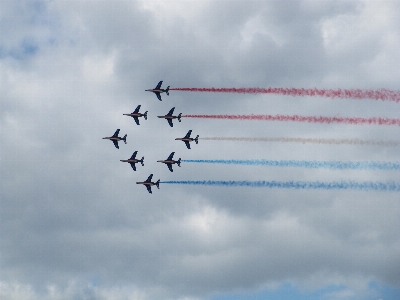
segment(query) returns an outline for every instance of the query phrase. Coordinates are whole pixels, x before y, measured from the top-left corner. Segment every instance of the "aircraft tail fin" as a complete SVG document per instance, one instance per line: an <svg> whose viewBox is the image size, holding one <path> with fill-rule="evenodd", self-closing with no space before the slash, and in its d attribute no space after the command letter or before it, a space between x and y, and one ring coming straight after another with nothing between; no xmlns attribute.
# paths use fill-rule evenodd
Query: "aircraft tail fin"
<svg viewBox="0 0 400 300"><path fill-rule="evenodd" d="M147 115L148 111L147 110L144 114L144 117L146 121L147 119Z"/></svg>
<svg viewBox="0 0 400 300"><path fill-rule="evenodd" d="M157 182L155 184L159 190L160 186L159 188L160 180L161 179L157 180Z"/></svg>
<svg viewBox="0 0 400 300"><path fill-rule="evenodd" d="M194 140L196 143L197 144L198 144L198 140L199 136L198 134Z"/></svg>
<svg viewBox="0 0 400 300"><path fill-rule="evenodd" d="M144 166L144 155L141 160L141 165Z"/></svg>
<svg viewBox="0 0 400 300"><path fill-rule="evenodd" d="M178 117L178 121L181 122L182 113L179 113Z"/></svg>
<svg viewBox="0 0 400 300"><path fill-rule="evenodd" d="M177 162L177 164L180 168L181 167L180 163L181 165L181 158L179 158Z"/></svg>
<svg viewBox="0 0 400 300"><path fill-rule="evenodd" d="M126 137L127 139L127 134L125 134L125 135L122 139L125 143L126 144L127 144Z"/></svg>
<svg viewBox="0 0 400 300"><path fill-rule="evenodd" d="M169 91L170 87L169 85L166 89L166 93L169 97Z"/></svg>

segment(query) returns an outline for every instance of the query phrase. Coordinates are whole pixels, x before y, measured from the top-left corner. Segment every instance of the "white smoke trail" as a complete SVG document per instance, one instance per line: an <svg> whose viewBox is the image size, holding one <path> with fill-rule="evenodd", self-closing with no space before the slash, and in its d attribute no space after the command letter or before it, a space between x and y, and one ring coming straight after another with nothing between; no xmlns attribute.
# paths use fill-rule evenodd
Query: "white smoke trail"
<svg viewBox="0 0 400 300"><path fill-rule="evenodd" d="M250 138L251 137L203 137L198 139L204 140L223 141L236 141L259 142L275 142L298 143L302 143L323 144L346 145L377 146L396 147L400 146L400 141L393 141L373 140L351 139L336 139L314 138L298 138L276 137Z"/></svg>

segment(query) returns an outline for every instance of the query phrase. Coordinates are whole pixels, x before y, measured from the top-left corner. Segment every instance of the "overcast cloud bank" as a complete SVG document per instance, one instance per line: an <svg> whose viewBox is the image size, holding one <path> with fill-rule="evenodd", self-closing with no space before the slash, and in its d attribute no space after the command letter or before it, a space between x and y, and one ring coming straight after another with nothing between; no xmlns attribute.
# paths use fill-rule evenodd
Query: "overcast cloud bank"
<svg viewBox="0 0 400 300"><path fill-rule="evenodd" d="M238 159L376 161L391 162L400 160L398 148L379 145L344 145L221 141L201 140L189 150L174 138L183 136L190 129L201 137L286 137L381 140L400 140L397 126L361 126L341 124L294 124L278 122L232 122L184 119L170 128L165 121L155 118L175 106L175 112L206 114L245 114L320 115L336 117L376 117L399 118L399 103L381 101L261 95L190 93L173 91L160 102L144 89L154 87L159 80L172 87L269 87L379 89L399 90L400 4L395 1L57 1L19 1L1 1L0 8L0 126L1 130L0 297L6 299L209 299L216 295L271 290L290 284L307 293L333 286L345 286L343 290L322 294L329 299L368 299L370 291L381 297L379 289L371 288L373 282L398 289L400 285L400 211L399 194L373 191L297 191L281 189L264 189L163 185L151 194L134 182L144 180L151 174L163 180L391 181L399 181L398 171L374 170L314 170L298 168L268 168L261 166L216 166L184 164L172 173L156 160L165 158L173 151L183 159ZM128 135L128 144L115 149L111 142L100 139L111 134L118 128ZM121 114L131 112L139 103L150 117L139 126ZM146 159L145 166L135 171L118 160L128 158L135 150Z"/></svg>

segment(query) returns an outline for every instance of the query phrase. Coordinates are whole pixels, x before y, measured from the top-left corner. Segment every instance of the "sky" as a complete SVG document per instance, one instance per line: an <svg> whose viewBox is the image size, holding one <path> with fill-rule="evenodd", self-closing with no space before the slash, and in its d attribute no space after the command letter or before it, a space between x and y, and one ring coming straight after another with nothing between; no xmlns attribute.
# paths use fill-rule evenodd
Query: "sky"
<svg viewBox="0 0 400 300"><path fill-rule="evenodd" d="M183 118L171 128L165 120L155 118L175 107L175 114L256 114L370 118L374 117L399 118L400 103L370 99L335 99L320 97L297 97L269 94L203 93L172 90L159 101L154 94L145 91L163 80L163 87L270 87L336 89L386 89L399 91L400 71L400 3L396 1L309 1L172 1L39 1L0 1L0 205L0 299L135 299L228 300L253 299L400 299L400 193L394 191L339 189L295 189L240 186L218 186L162 184L150 194L135 182L144 180L151 174L162 181L198 181L202 180L304 182L400 182L399 170L306 168L289 166L241 165L184 162L171 173L165 165L158 162L173 152L183 160L250 159L282 161L400 162L399 146L232 141L201 139L208 137L290 138L400 141L400 133L397 126ZM184 136L189 129L201 138L190 150L174 138ZM119 160L129 158L134 151L145 157L144 166L137 164L137 172ZM117 149L104 138L113 134L118 127L128 140ZM140 118L140 126L123 114L132 112L139 104L149 119Z"/></svg>

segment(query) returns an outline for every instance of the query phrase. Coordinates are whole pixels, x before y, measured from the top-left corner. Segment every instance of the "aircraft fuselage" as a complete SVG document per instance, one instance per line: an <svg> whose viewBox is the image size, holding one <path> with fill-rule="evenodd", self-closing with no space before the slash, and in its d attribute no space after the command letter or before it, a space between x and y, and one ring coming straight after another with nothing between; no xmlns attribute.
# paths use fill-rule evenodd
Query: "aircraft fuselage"
<svg viewBox="0 0 400 300"><path fill-rule="evenodd" d="M144 90L147 91L155 93L162 93L167 91L164 89L146 89L148 90Z"/></svg>
<svg viewBox="0 0 400 300"><path fill-rule="evenodd" d="M108 139L114 141L119 141L123 139L120 137L105 137L102 139Z"/></svg>
<svg viewBox="0 0 400 300"><path fill-rule="evenodd" d="M141 117L145 115L141 113L131 113L129 114L122 114L124 115L134 117Z"/></svg>
<svg viewBox="0 0 400 300"><path fill-rule="evenodd" d="M136 182L136 184L142 184L146 186L153 186L157 184L154 182L148 182L144 181L146 182Z"/></svg>
<svg viewBox="0 0 400 300"><path fill-rule="evenodd" d="M142 162L142 160L140 159L128 159L126 160L120 160L121 162L136 163Z"/></svg>
<svg viewBox="0 0 400 300"><path fill-rule="evenodd" d="M157 116L158 118L173 119L177 119L178 117L179 116L174 116L167 115L163 116Z"/></svg>
<svg viewBox="0 0 400 300"><path fill-rule="evenodd" d="M173 160L159 160L156 162L161 162L167 164L174 164L178 162L179 161Z"/></svg>

